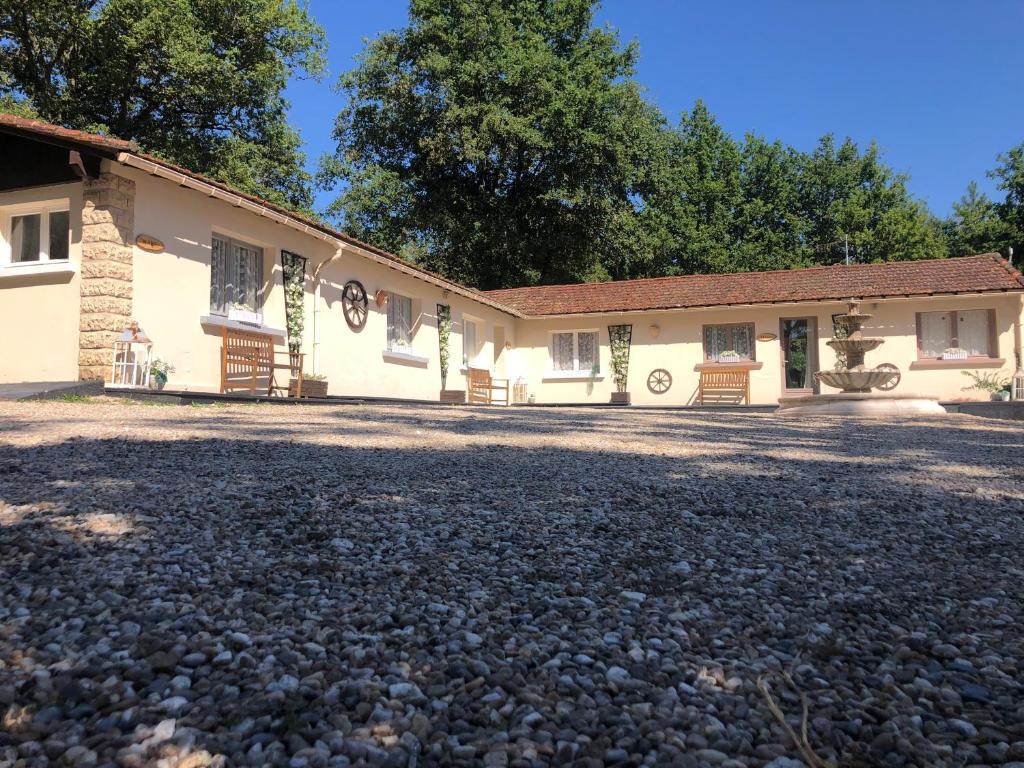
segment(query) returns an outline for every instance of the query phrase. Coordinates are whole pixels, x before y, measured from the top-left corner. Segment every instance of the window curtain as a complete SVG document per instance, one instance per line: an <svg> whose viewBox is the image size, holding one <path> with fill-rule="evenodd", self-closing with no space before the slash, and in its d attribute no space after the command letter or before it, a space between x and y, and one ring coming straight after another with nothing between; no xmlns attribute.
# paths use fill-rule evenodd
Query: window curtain
<svg viewBox="0 0 1024 768"><path fill-rule="evenodd" d="M234 257L236 273L234 284L235 288L234 302L254 311L258 309L257 299L259 288L259 258L260 250L234 242Z"/></svg>
<svg viewBox="0 0 1024 768"><path fill-rule="evenodd" d="M753 330L752 326L746 325L732 327L732 348L743 359L752 359L753 355Z"/></svg>
<svg viewBox="0 0 1024 768"><path fill-rule="evenodd" d="M579 370L585 372L589 372L595 369L598 365L598 334L595 332L580 332L578 335L578 348Z"/></svg>
<svg viewBox="0 0 1024 768"><path fill-rule="evenodd" d="M476 357L478 352L477 341L477 324L471 320L464 319L463 324L463 336L464 352L463 359L464 365L468 366L473 362Z"/></svg>
<svg viewBox="0 0 1024 768"><path fill-rule="evenodd" d="M705 328L705 354L707 359L717 362L722 352L727 349L727 329L722 326L709 326Z"/></svg>
<svg viewBox="0 0 1024 768"><path fill-rule="evenodd" d="M227 291L226 280L227 268L226 264L228 247L227 241L215 236L212 240L211 257L210 307L212 312L220 314L227 314Z"/></svg>
<svg viewBox="0 0 1024 768"><path fill-rule="evenodd" d="M948 313L940 312L922 313L920 317L921 335L921 354L925 357L940 358L943 354L945 349L949 348L952 342L950 335L950 317Z"/></svg>
<svg viewBox="0 0 1024 768"><path fill-rule="evenodd" d="M41 214L29 214L31 215L12 216L11 221L11 261L16 262L25 262L38 261L40 257L41 221Z"/></svg>
<svg viewBox="0 0 1024 768"><path fill-rule="evenodd" d="M989 325L990 313L986 310L970 310L958 312L958 339L959 347L964 350L971 356L987 356L991 353L989 347L990 341L990 330Z"/></svg>
<svg viewBox="0 0 1024 768"><path fill-rule="evenodd" d="M553 369L557 371L569 371L574 369L573 339L574 333L555 333L552 338L552 353Z"/></svg>
<svg viewBox="0 0 1024 768"><path fill-rule="evenodd" d="M387 306L388 328L388 345L391 350L411 347L412 309L412 302L410 298L392 294L389 298Z"/></svg>

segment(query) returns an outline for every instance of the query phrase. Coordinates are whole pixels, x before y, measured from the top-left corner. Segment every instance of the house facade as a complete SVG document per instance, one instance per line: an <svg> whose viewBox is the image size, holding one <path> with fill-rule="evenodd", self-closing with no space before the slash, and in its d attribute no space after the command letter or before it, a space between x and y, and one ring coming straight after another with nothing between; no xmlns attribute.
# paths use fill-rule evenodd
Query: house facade
<svg viewBox="0 0 1024 768"><path fill-rule="evenodd" d="M828 267L767 273L697 276L482 292L454 283L334 230L152 157L127 142L9 116L0 118L0 322L0 382L59 381L111 377L114 341L134 320L153 342L155 356L173 365L169 389L216 392L220 385L220 351L223 327L267 333L282 351L287 346L285 263L302 264L301 290L288 293L294 303L301 294L305 327L291 340L305 355L305 372L326 376L330 394L437 401L441 387L439 312L450 312L448 389L464 389L469 366L512 380L517 398L540 403L607 403L615 387L612 360L628 337L627 389L636 404L679 405L694 403L703 370L747 371L752 403L774 403L782 395L816 390L815 372L838 364L828 341L836 331L833 319L855 297L872 316L865 332L886 339L867 364L887 363L900 369L899 389L949 399L987 398L962 372L1006 378L1020 368L1023 278L996 254L933 261ZM365 311L353 319L351 292L366 296Z"/></svg>

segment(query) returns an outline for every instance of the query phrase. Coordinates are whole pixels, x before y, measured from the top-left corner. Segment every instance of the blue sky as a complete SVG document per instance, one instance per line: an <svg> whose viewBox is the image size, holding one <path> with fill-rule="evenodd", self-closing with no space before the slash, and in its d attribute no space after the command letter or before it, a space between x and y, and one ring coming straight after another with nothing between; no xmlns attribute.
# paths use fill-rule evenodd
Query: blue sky
<svg viewBox="0 0 1024 768"><path fill-rule="evenodd" d="M1024 23L1024 3L1019 0L803 2L687 2L668 0L605 0L597 20L618 29L623 40L635 39L641 47L637 78L648 90L647 95L673 122L700 97L727 129L739 137L749 131L808 150L827 131L863 144L876 139L888 164L910 175L910 189L939 215L945 215L973 178L992 195L995 188L983 173L994 166L996 155L1024 140L1024 72L1018 47ZM323 83L294 82L288 90L292 119L302 132L312 167L320 154L333 150L330 126L345 100L332 89L338 73L350 68L365 39L404 25L408 6L405 0L344 1L312 0L311 11L328 32L330 75ZM321 192L316 205L322 209L333 195Z"/></svg>

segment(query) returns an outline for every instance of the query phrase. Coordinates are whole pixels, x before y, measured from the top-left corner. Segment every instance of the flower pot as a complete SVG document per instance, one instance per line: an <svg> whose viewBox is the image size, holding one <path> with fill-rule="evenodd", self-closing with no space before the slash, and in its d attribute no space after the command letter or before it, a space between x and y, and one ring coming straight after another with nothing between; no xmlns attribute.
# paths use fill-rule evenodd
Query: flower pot
<svg viewBox="0 0 1024 768"><path fill-rule="evenodd" d="M151 374L149 378L149 389L163 390L167 381L166 377Z"/></svg>
<svg viewBox="0 0 1024 768"><path fill-rule="evenodd" d="M1008 402L1010 399L1010 393L1006 391L999 391L991 393L991 400L994 401Z"/></svg>
<svg viewBox="0 0 1024 768"><path fill-rule="evenodd" d="M230 307L228 310L228 319L244 323L258 325L261 323L261 313L247 308Z"/></svg>
<svg viewBox="0 0 1024 768"><path fill-rule="evenodd" d="M315 380L303 379L302 386L301 397L306 398L323 398L327 397L328 391L328 382L325 380ZM298 380L293 378L289 384L289 397L298 397Z"/></svg>
<svg viewBox="0 0 1024 768"><path fill-rule="evenodd" d="M442 389L440 392L440 402L444 403L461 404L466 403L466 394L465 390L454 390Z"/></svg>
<svg viewBox="0 0 1024 768"><path fill-rule="evenodd" d="M612 392L610 403L613 405L623 405L627 406L631 404L631 397L629 392Z"/></svg>

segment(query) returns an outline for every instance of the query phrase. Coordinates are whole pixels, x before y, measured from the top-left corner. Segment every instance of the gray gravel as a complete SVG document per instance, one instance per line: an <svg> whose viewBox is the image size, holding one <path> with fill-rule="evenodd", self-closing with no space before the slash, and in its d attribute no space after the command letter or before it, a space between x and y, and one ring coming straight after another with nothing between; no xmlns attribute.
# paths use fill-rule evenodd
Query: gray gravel
<svg viewBox="0 0 1024 768"><path fill-rule="evenodd" d="M742 766L1024 764L1024 433L1013 423L959 417L898 423L782 420L766 415L590 410L470 410L389 406L291 407L161 407L101 401L0 406L0 765L252 766L646 764ZM806 744L791 740L800 730L806 701Z"/></svg>

